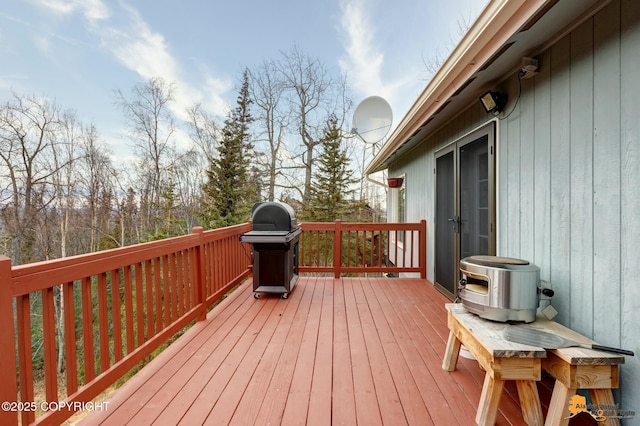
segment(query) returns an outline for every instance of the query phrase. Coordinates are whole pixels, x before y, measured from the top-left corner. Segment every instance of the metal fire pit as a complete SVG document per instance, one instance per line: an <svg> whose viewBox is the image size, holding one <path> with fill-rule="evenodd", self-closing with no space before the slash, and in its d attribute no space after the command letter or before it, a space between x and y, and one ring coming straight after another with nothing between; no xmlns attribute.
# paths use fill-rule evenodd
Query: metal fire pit
<svg viewBox="0 0 640 426"><path fill-rule="evenodd" d="M253 289L255 298L259 298L262 293L277 293L285 300L296 284L298 277L298 247L301 230L298 226L294 210L288 204L276 202L255 203L252 212L252 230L240 236L240 241L252 244L253 254Z"/></svg>

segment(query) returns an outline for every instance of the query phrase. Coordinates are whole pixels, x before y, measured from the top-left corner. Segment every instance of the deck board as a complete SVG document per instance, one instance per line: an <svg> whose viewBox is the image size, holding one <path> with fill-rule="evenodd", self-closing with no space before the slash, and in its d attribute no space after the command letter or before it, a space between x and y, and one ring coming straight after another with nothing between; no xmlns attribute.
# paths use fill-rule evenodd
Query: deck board
<svg viewBox="0 0 640 426"><path fill-rule="evenodd" d="M475 361L460 358L455 372L445 372L441 367L448 332L444 298L428 281L416 279L302 277L287 300L266 294L258 300L253 298L250 279L208 314L206 320L196 324L111 396L108 411L91 413L82 420L87 424L160 424L309 425L442 424L473 425L484 376ZM508 386L501 401L497 425L523 425L515 386ZM549 385L541 385L541 397L548 399Z"/></svg>

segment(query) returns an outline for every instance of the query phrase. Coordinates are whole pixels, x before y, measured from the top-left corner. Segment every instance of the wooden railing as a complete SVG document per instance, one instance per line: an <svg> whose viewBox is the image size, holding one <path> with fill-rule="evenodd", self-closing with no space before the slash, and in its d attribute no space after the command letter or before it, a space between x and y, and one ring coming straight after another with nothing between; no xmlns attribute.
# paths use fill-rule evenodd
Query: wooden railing
<svg viewBox="0 0 640 426"><path fill-rule="evenodd" d="M9 258L0 257L0 402L4 404L0 413L0 425L17 424L19 410L22 423L60 424L120 378L194 320L203 320L209 307L249 274L250 253L239 243L239 235L251 229L249 223L206 232L196 227L190 235L90 254L12 267ZM34 385L39 380L34 375L34 350L43 351L44 401L36 400ZM42 342L33 342L32 330L41 327ZM61 354L64 358L65 372L58 375L58 358Z"/></svg>
<svg viewBox="0 0 640 426"><path fill-rule="evenodd" d="M250 245L239 243L239 236L252 228L249 223L205 232L197 227L189 235L90 254L12 267L10 259L0 256L0 404L0 425L17 425L19 412L21 423L60 424L150 355L191 322L205 319L207 309L251 273ZM422 278L426 278L426 223L399 224L377 223L303 223L299 247L299 272L330 273L337 277L351 273L419 273ZM36 396L36 383L44 382L44 398ZM64 372L59 374L59 358L64 358ZM42 366L34 366L34 359L42 359ZM33 371L44 371L41 378Z"/></svg>
<svg viewBox="0 0 640 426"><path fill-rule="evenodd" d="M421 278L426 278L426 221L415 223L343 223L339 220L333 223L316 222L302 223L302 233L299 244L299 271L333 273L336 277L351 273L419 273Z"/></svg>

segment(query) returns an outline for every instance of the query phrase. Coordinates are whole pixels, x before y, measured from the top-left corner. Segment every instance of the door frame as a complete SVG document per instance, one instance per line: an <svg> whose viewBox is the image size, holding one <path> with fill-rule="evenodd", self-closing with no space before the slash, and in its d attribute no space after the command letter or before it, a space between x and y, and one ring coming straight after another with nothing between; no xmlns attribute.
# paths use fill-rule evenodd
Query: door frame
<svg viewBox="0 0 640 426"><path fill-rule="evenodd" d="M436 173L437 158L453 152L454 190L454 215L460 218L460 151L464 146L481 138L487 136L489 168L488 204L489 210L488 214L489 228L488 255L496 255L497 228L496 224L497 196L496 192L497 182L497 152L496 145L497 126L495 121L491 121L442 147L434 152L434 222L434 265L437 261L438 251L438 221L437 171ZM460 224L456 222L457 229L455 233L454 248L455 257L454 262L454 274L453 293L438 282L437 272L434 267L434 286L452 301L457 297L457 283L460 279L460 268L459 270L461 252L460 229Z"/></svg>

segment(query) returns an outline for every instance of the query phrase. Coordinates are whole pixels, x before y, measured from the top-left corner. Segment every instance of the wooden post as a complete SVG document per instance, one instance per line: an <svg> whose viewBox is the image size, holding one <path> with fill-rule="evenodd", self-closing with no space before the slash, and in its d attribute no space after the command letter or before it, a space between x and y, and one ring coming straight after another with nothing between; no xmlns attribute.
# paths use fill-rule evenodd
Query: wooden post
<svg viewBox="0 0 640 426"><path fill-rule="evenodd" d="M341 271L342 255L342 239L341 222L339 219L335 221L335 226L333 246L333 257L334 275L335 279L340 278Z"/></svg>
<svg viewBox="0 0 640 426"><path fill-rule="evenodd" d="M194 255L192 259L192 269L193 285L195 286L194 297L195 297L194 306L198 306L200 311L196 319L198 321L202 321L206 319L206 308L204 302L206 298L204 263L204 252L203 231L203 227L192 227L192 233L199 235L199 244L195 247Z"/></svg>
<svg viewBox="0 0 640 426"><path fill-rule="evenodd" d="M12 279L12 275L11 260L4 256L0 256L0 347L4 348L0 353L0 384L0 403L13 403L17 402L17 376L15 342L13 298L11 289ZM0 424L13 425L18 425L18 410L5 410L4 408L0 410Z"/></svg>
<svg viewBox="0 0 640 426"><path fill-rule="evenodd" d="M419 259L420 271L421 279L426 279L427 275L427 233L426 220L422 219L420 223L420 228L419 235L420 233L419 242Z"/></svg>

